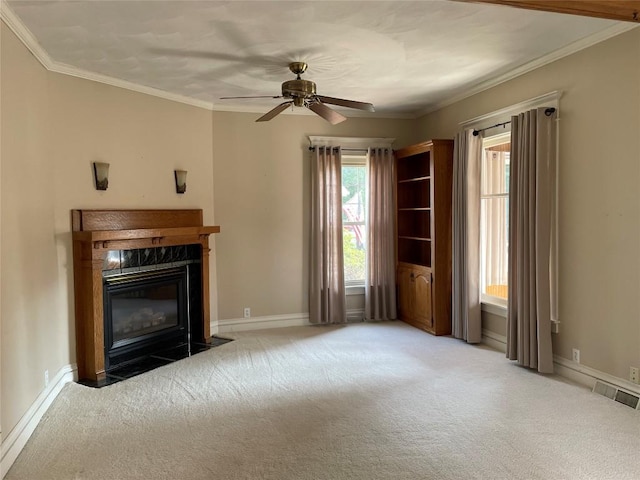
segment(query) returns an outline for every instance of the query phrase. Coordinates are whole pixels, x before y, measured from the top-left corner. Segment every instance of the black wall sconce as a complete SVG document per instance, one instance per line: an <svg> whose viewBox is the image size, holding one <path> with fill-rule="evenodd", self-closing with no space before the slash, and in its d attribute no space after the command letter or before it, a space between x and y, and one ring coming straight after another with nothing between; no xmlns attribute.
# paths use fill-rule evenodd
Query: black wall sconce
<svg viewBox="0 0 640 480"><path fill-rule="evenodd" d="M184 194L186 191L186 182L187 170L175 170L174 173L175 179L176 193L180 194Z"/></svg>
<svg viewBox="0 0 640 480"><path fill-rule="evenodd" d="M96 190L107 190L108 186L109 163L99 162L93 162L93 170L94 174L95 186Z"/></svg>

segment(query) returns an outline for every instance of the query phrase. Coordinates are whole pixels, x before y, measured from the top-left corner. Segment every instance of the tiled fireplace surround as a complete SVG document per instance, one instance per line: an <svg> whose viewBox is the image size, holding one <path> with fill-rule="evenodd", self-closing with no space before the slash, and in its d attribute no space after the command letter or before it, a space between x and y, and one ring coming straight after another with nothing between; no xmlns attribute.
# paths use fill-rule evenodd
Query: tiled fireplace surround
<svg viewBox="0 0 640 480"><path fill-rule="evenodd" d="M156 247L126 250L109 250L106 255L104 261L102 271L104 277L115 275L144 271L150 271L186 265L201 262L200 245L174 245L176 246Z"/></svg>

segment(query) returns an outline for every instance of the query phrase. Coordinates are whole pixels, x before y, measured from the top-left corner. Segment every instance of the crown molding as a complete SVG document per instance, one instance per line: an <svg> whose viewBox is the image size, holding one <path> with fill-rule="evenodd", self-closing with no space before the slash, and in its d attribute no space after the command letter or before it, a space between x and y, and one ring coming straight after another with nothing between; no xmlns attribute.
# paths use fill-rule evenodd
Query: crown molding
<svg viewBox="0 0 640 480"><path fill-rule="evenodd" d="M26 47L47 70L50 70L54 62L48 54L33 35L14 12L5 0L0 0L0 18L20 40Z"/></svg>
<svg viewBox="0 0 640 480"><path fill-rule="evenodd" d="M463 100L525 74L599 43L631 30L640 27L637 24L621 22L594 34L574 42L564 47L518 67L504 74L480 83L463 92L436 103L423 110L415 112L416 118L421 117Z"/></svg>
<svg viewBox="0 0 640 480"><path fill-rule="evenodd" d="M518 103L504 108L481 115L465 121L459 122L460 126L466 129L471 127L482 128L487 124L506 119L523 111L535 108L550 106L551 107L559 108L559 101L562 95L562 91L554 91Z"/></svg>
<svg viewBox="0 0 640 480"><path fill-rule="evenodd" d="M129 90L189 105L209 110L213 110L213 103L173 93L128 81L89 71L65 64L54 62L52 68L48 68L52 72L75 77Z"/></svg>
<svg viewBox="0 0 640 480"><path fill-rule="evenodd" d="M46 69L52 72L75 77L150 95L205 109L212 110L213 105L209 102L171 93L151 87L146 86L85 70L59 62L53 60L35 37L18 17L5 0L0 0L0 17L25 46Z"/></svg>

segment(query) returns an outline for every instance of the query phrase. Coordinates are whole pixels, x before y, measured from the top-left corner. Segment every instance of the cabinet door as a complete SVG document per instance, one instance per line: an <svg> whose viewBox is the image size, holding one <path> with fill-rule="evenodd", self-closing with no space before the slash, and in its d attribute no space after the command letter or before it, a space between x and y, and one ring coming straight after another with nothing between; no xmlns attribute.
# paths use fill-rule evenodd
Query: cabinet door
<svg viewBox="0 0 640 480"><path fill-rule="evenodd" d="M431 271L417 270L414 275L413 279L414 285L414 313L416 321L430 328L433 327L432 307L431 288Z"/></svg>
<svg viewBox="0 0 640 480"><path fill-rule="evenodd" d="M398 299L399 317L403 320L409 320L413 318L413 299L414 291L413 274L412 269L400 265L398 268L397 280L398 288Z"/></svg>

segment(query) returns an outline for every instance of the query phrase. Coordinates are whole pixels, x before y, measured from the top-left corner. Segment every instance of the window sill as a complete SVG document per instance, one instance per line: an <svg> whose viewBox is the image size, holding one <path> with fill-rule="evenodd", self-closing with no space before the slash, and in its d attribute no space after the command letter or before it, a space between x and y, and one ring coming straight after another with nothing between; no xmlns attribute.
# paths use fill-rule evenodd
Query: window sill
<svg viewBox="0 0 640 480"><path fill-rule="evenodd" d="M506 306L490 303L486 302L481 302L481 310L488 313L506 318L507 316L507 308Z"/></svg>
<svg viewBox="0 0 640 480"><path fill-rule="evenodd" d="M359 295L363 295L365 294L365 290L364 285L350 285L345 287L345 294L346 296Z"/></svg>

